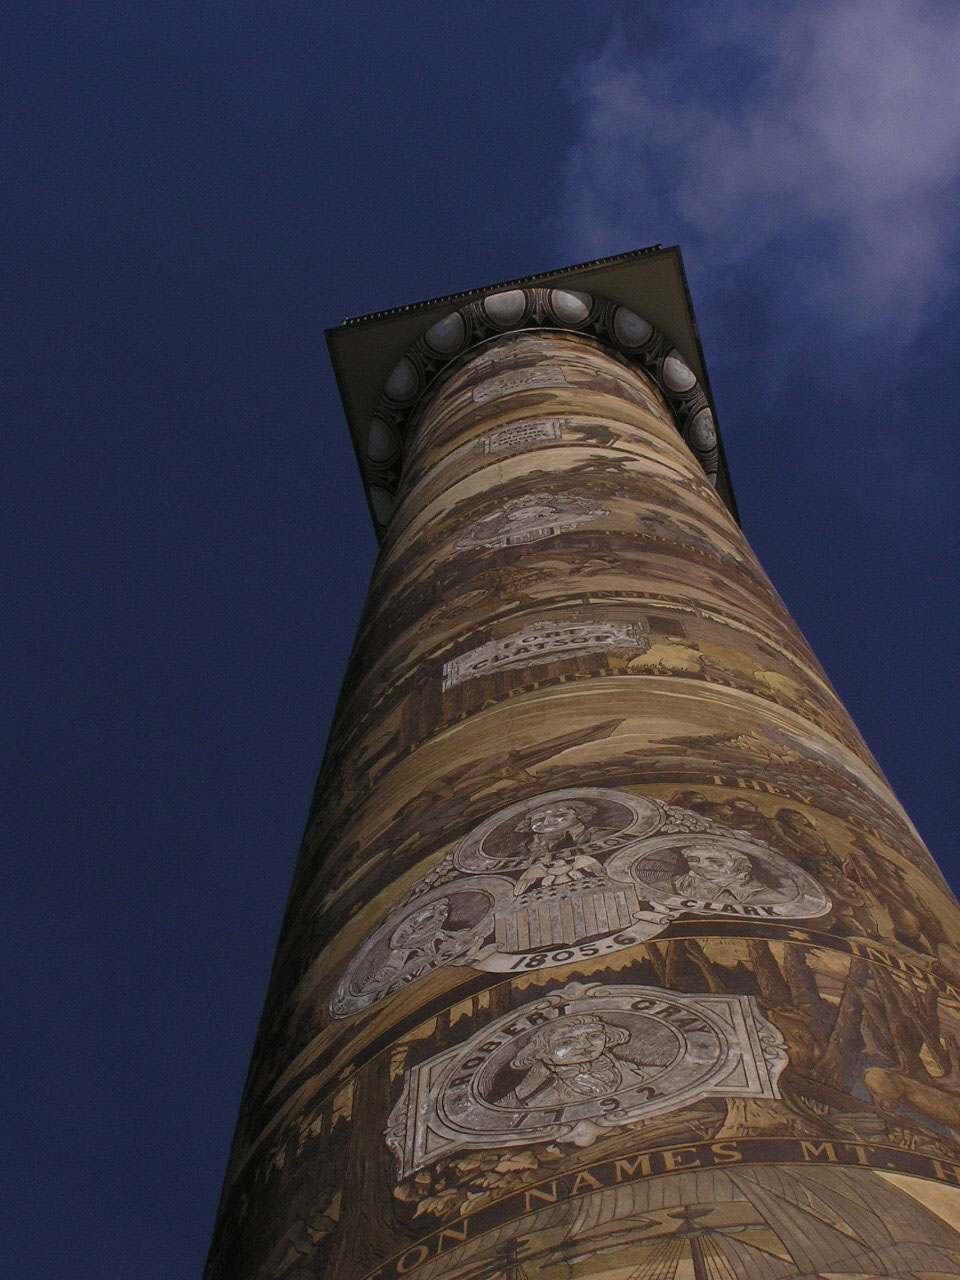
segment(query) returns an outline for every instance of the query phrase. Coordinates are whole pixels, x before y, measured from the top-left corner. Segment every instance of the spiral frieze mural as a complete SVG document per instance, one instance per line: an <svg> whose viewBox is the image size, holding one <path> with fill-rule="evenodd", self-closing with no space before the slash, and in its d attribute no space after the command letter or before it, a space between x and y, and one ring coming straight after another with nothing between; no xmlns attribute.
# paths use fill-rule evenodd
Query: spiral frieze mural
<svg viewBox="0 0 960 1280"><path fill-rule="evenodd" d="M712 405L687 353L625 301L546 280L453 305L404 345L364 422L367 476L382 544L313 802L242 1104L207 1272L207 1280L587 1280L846 1280L960 1278L960 908L714 486L719 456Z"/></svg>

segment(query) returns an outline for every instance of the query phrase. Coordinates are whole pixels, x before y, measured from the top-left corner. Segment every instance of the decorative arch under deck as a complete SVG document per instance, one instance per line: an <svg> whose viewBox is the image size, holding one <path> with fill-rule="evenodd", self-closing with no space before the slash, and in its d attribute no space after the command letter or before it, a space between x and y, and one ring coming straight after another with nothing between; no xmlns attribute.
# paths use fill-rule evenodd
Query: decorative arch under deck
<svg viewBox="0 0 960 1280"><path fill-rule="evenodd" d="M675 346L644 317L616 302L588 292L532 286L494 292L451 312L432 324L402 356L384 384L381 398L367 428L363 466L379 537L391 519L411 422L439 376L472 349L503 335L524 330L549 329L588 335L619 354L650 377L665 398L680 433L713 485L716 481L719 453L714 416L701 383Z"/></svg>

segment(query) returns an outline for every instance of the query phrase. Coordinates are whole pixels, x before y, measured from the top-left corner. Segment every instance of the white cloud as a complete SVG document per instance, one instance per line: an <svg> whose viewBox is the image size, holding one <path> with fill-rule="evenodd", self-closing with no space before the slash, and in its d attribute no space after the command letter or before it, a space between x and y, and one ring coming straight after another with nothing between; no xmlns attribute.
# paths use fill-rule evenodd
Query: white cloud
<svg viewBox="0 0 960 1280"><path fill-rule="evenodd" d="M910 341L931 312L942 306L957 282L951 261L960 221L960 5L932 0L841 0L767 5L714 2L686 4L665 41L654 26L646 44L641 19L628 34L622 29L582 71L583 118L581 135L567 158L565 230L579 254L602 254L636 244L677 241L697 260L698 292L707 273L753 270L802 296L800 304L862 331L894 325L899 341Z"/></svg>

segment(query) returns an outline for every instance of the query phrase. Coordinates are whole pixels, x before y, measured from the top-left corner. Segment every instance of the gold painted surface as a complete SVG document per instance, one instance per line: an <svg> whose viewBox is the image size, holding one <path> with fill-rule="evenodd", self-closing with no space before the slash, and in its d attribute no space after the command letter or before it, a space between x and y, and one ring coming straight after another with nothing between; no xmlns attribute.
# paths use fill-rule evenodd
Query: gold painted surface
<svg viewBox="0 0 960 1280"><path fill-rule="evenodd" d="M242 1107L208 1272L209 1280L581 1277L960 1277L960 910L762 569L681 439L653 385L587 339L544 332L500 338L444 376L423 409L356 641L302 850Z"/></svg>

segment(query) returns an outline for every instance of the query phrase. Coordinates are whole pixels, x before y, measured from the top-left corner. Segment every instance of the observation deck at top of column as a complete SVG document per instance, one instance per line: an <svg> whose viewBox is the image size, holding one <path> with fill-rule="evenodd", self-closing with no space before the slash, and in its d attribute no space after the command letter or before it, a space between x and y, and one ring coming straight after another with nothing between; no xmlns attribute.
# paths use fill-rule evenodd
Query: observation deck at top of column
<svg viewBox="0 0 960 1280"><path fill-rule="evenodd" d="M671 409L678 428L735 520L739 519L680 250L659 245L349 319L325 333L377 536L381 538L388 525L403 458L406 429L436 377L477 345L508 333L534 328L584 334L614 350L649 376L659 387Z"/></svg>

